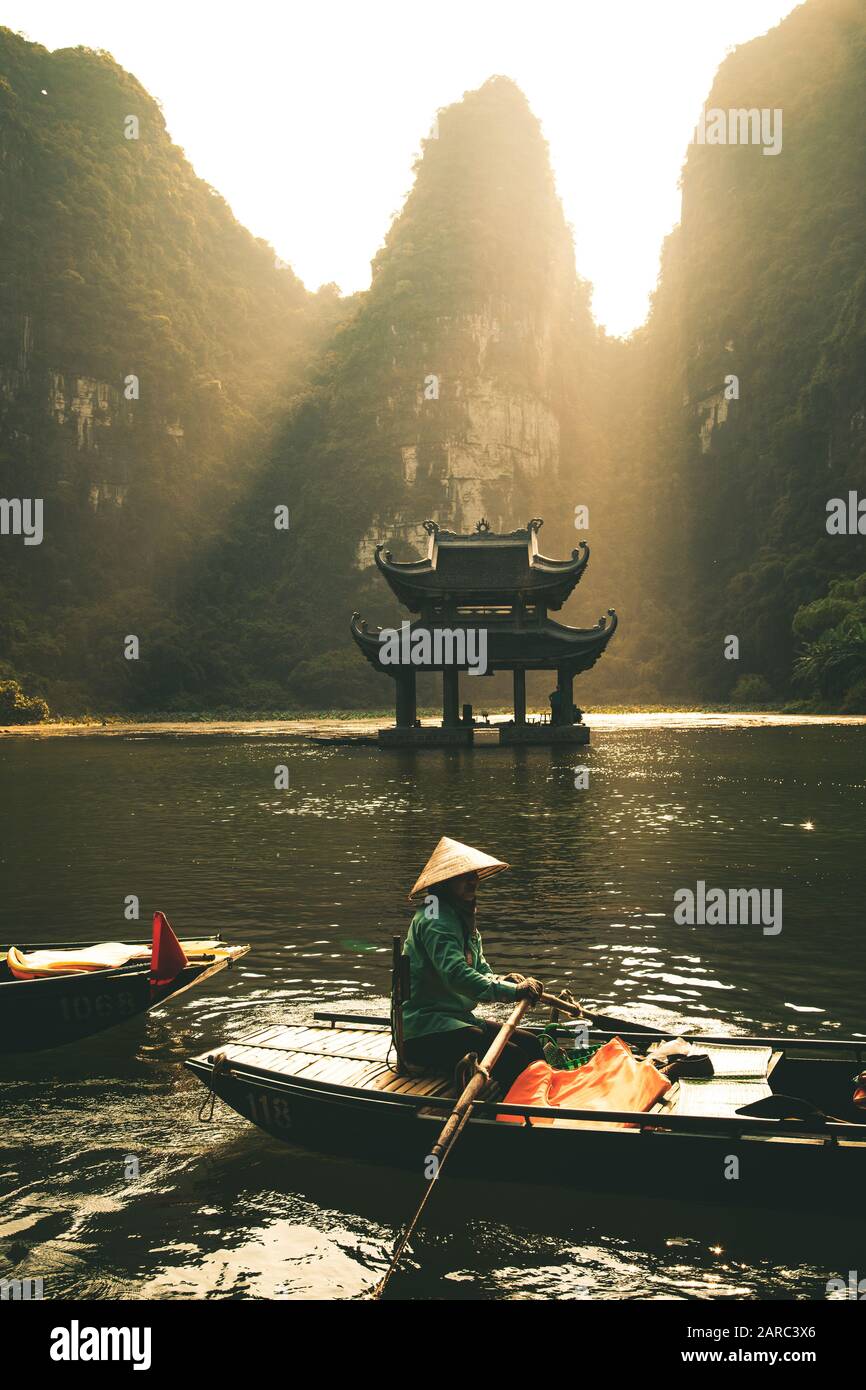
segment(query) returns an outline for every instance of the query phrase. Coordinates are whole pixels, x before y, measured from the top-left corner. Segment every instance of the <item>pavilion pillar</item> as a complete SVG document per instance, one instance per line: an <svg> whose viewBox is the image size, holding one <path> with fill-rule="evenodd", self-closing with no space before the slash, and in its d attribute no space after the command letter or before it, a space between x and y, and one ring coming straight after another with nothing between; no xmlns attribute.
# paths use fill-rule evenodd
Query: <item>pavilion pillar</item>
<svg viewBox="0 0 866 1390"><path fill-rule="evenodd" d="M573 696L573 673L558 667L557 676L557 687L559 694L559 716L557 722L564 725L572 724Z"/></svg>
<svg viewBox="0 0 866 1390"><path fill-rule="evenodd" d="M416 671L414 667L405 667L400 670L396 677L396 726L401 727L414 727L417 715L416 698Z"/></svg>
<svg viewBox="0 0 866 1390"><path fill-rule="evenodd" d="M526 721L526 675L523 667L515 667L513 673L514 713L514 720L516 725L524 725Z"/></svg>
<svg viewBox="0 0 866 1390"><path fill-rule="evenodd" d="M460 723L459 712L459 672L455 665L443 668L443 727L450 728L458 728Z"/></svg>

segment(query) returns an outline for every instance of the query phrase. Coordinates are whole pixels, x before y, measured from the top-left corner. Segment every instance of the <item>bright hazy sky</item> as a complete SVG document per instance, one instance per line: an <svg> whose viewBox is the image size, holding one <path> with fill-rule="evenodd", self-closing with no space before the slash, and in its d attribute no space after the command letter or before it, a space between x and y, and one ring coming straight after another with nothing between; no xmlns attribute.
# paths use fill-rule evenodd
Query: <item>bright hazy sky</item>
<svg viewBox="0 0 866 1390"><path fill-rule="evenodd" d="M678 179L687 145L716 70L727 49L765 32L795 7L793 0L423 0L204 0L2 0L0 22L51 48L81 45L106 49L161 102L170 132L201 176L218 189L247 228L268 240L311 289L334 280L346 294L369 284L369 264L412 183L412 162L439 108L498 72L516 79L542 123L567 219L574 225L577 269L594 284L594 315L611 333L626 334L643 321L656 279L661 241L679 217Z"/></svg>

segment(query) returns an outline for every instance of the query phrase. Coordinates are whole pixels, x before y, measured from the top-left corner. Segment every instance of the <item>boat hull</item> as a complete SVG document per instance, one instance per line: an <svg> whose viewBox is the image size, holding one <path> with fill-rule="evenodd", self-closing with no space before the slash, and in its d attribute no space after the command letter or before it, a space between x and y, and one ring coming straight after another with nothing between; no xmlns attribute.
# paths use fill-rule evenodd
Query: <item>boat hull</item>
<svg viewBox="0 0 866 1390"><path fill-rule="evenodd" d="M67 1045L102 1032L157 1007L232 965L248 948L235 947L223 957L187 965L171 983L156 987L151 985L149 965L131 969L104 970L25 981L0 980L0 1054L28 1053ZM76 943L76 949L93 943Z"/></svg>
<svg viewBox="0 0 866 1390"><path fill-rule="evenodd" d="M856 1140L840 1142L837 1135L737 1134L735 1125L724 1132L711 1120L684 1128L668 1128L654 1117L635 1126L606 1124L602 1115L590 1127L565 1129L523 1123L505 1124L488 1117L471 1119L448 1161L448 1174L535 1185L570 1187L584 1192L623 1193L705 1204L726 1208L810 1208L859 1211L866 1172L866 1130ZM448 1111L394 1097L374 1099L341 1088L277 1077L248 1068L225 1071L200 1058L186 1064L222 1101L276 1139L310 1150L409 1169L429 1178L428 1157Z"/></svg>

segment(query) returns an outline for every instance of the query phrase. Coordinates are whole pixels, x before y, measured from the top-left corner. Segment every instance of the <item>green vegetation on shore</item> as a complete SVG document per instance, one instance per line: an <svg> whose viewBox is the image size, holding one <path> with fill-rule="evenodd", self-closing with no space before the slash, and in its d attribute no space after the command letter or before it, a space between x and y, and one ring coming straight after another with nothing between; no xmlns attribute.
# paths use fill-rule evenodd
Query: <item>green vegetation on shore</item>
<svg viewBox="0 0 866 1390"><path fill-rule="evenodd" d="M38 697L27 696L16 680L0 680L0 725L34 724L46 721L49 717L49 710L45 701Z"/></svg>
<svg viewBox="0 0 866 1390"><path fill-rule="evenodd" d="M257 709L221 707L204 711L179 711L113 712L62 718L51 716L41 721L41 727L103 728L157 725L182 725L281 723L362 723L376 721L385 726L393 722L393 710L389 708L267 708ZM834 703L817 700L802 700L769 705L725 704L690 705L673 702L635 705L627 704L605 705L586 713L586 722L591 726L594 717L661 714L728 715L734 717L745 715L837 716L839 712ZM441 710L431 707L418 710L422 722L437 722L441 717ZM504 708L490 710L491 722L511 717L511 711ZM25 721L5 721L0 717L0 727L16 725ZM529 717L538 717L542 711L529 709ZM862 714L866 711L848 711Z"/></svg>

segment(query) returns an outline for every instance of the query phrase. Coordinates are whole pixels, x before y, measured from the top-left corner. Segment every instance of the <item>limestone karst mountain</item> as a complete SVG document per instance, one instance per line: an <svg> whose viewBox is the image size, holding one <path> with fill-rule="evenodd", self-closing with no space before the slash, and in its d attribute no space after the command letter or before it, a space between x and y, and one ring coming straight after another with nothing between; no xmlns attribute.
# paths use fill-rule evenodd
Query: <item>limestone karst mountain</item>
<svg viewBox="0 0 866 1390"><path fill-rule="evenodd" d="M387 599L372 564L375 546L383 541L404 557L427 552L426 519L455 531L470 531L484 517L495 530L510 530L536 515L545 519L545 548L568 555L583 533L575 530L575 506L591 503L590 487L599 483L604 453L593 383L599 374L600 336L590 314L588 286L576 274L571 233L563 217L540 127L513 82L498 76L441 113L417 163L414 185L373 264L372 287L332 341L310 392L288 426L255 502L255 517L266 514L268 497L291 496L294 533L292 548L267 546L267 583L257 590L257 603L292 609L314 580L316 623L299 624L291 637L307 658L290 680L294 692L323 688L338 669L342 690L360 687L382 698L345 647L345 620L355 606L382 617ZM591 623L614 601L609 593L592 599Z"/></svg>
<svg viewBox="0 0 866 1390"><path fill-rule="evenodd" d="M318 343L343 311L334 292L310 296L289 268L277 265L273 250L239 225L218 193L198 178L166 132L163 114L153 98L106 54L82 49L48 51L0 27L0 498L40 498L44 504L43 544L25 549L19 536L0 537L0 675L17 674L67 708L167 699L180 687L220 678L183 634L176 587L195 555L215 533L263 446L268 421L284 416ZM117 659L123 634L147 628L140 666Z"/></svg>
<svg viewBox="0 0 866 1390"><path fill-rule="evenodd" d="M588 287L576 276L572 240L557 197L541 131L521 92L506 78L494 78L438 115L434 136L425 141L414 186L374 265L373 284L354 331L383 359L376 410L379 447L391 468L386 509L375 514L360 541L359 560L368 562L374 542L399 536L424 550L427 541L420 528L426 516L457 532L469 530L482 515L496 530L506 529L541 506L560 514L571 498L571 481L581 463L591 410L574 379L595 349L597 336L589 310Z"/></svg>
<svg viewBox="0 0 866 1390"><path fill-rule="evenodd" d="M808 0L777 27L724 59L706 108L783 113L781 149L769 158L759 144L692 145L685 155L682 222L667 241L649 322L625 343L605 337L594 324L538 123L514 82L497 76L442 111L418 158L413 186L375 258L371 290L343 301L330 289L313 295L241 226L170 141L157 103L105 54L79 49L51 53L0 29L0 498L44 497L46 538L37 548L0 535L0 670L62 710L380 704L383 693L350 644L347 619L356 607L376 623L394 616L370 560L379 540L404 559L423 552L425 519L462 532L483 518L504 531L544 517L543 550L564 556L585 536L593 562L562 620L583 627L614 605L622 618L615 645L582 685L581 699L755 698L804 692L866 709L866 536L827 534L827 501L866 490L866 106L866 15L860 0ZM139 662L122 660L122 638L144 634ZM725 637L739 637L739 661L724 659ZM276 507L291 515L288 531L274 528ZM575 527L575 508L588 508L590 525Z"/></svg>

